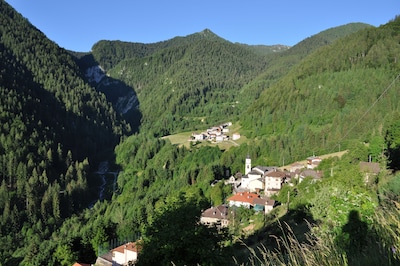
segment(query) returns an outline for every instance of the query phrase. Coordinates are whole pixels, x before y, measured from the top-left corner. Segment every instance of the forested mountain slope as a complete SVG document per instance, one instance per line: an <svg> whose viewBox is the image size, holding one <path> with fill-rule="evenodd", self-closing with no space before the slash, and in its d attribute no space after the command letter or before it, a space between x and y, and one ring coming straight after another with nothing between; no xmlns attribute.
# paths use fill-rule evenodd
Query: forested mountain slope
<svg viewBox="0 0 400 266"><path fill-rule="evenodd" d="M392 202L399 203L398 176L391 176L386 169L386 159L394 159L399 149L398 94L396 89L398 85L398 20L378 28L368 27L312 51L307 50L286 73L282 72L282 79L277 78L241 116L239 120L250 140L246 143L222 152L216 147L192 145L190 149L180 148L160 139L156 140L143 134L129 137L116 148L117 161L124 170L118 177L119 193L113 202L98 207L98 213L103 214L108 225L115 225L117 235L121 237L128 232L143 233L144 249L140 263L178 261L193 264L193 253L198 252L197 261L209 265L211 256L217 266L222 258L226 265L238 265L229 259L240 254L238 246L234 252L217 241L234 241L222 233L216 237L200 233L201 227L195 233L181 224L182 220L175 217L187 220L189 224L197 219L201 209L220 204L229 196L231 188L220 182L215 186L210 185L213 180L226 178L226 172L235 173L243 171L245 156L249 155L255 159L255 165L278 165L336 149L338 142L350 151L340 161L337 157L326 161L318 168L326 174L320 183L309 179L293 186L286 185L276 199L283 203L273 214L267 215L260 230L247 238L239 226L260 216L255 215L249 218L240 212L235 213L234 224L228 228L230 236L244 238L245 242L260 247L268 255L256 261L263 265L287 265L289 261L299 259L296 265L347 265L383 262L398 262L398 256L387 247L399 247L398 209ZM370 154L370 159L382 166L382 172L366 182L365 175L360 172L359 163L367 160ZM259 245L271 245L270 236L284 234L280 239L283 252L273 252L274 248ZM312 223L310 230L313 236L305 240L304 230L291 240L290 236L308 227L304 219ZM291 223L294 229L279 233L280 219ZM245 253L243 263L250 263L251 254ZM214 252L206 252L204 246L211 247ZM286 215L281 216L277 211L283 209ZM276 218L278 222L265 226ZM180 238L175 235L194 237ZM197 209L197 215L192 213L193 209ZM80 234L77 227L74 234ZM298 257L292 256L296 251Z"/></svg>
<svg viewBox="0 0 400 266"><path fill-rule="evenodd" d="M260 51L261 47L246 46L241 44L233 44L219 37L207 29L201 32L183 37L177 37L167 41L151 44L129 43L117 41L100 41L93 46L92 52L93 58L107 73L111 78L122 81L134 90L138 99L139 107L142 117L141 126L144 131L151 130L155 136L160 136L186 130L192 130L230 120L236 120L271 82L284 74L294 64L311 51L335 39L367 26L363 24L349 24L317 34L304 43L295 46L288 50L284 49L274 55L270 53L266 56ZM294 61L290 64L281 63L288 59ZM271 75L278 67L280 72Z"/></svg>
<svg viewBox="0 0 400 266"><path fill-rule="evenodd" d="M252 104L254 100L258 98L262 92L271 86L275 82L288 73L291 68L298 63L305 57L321 47L330 44L336 40L365 28L373 26L362 23L350 23L348 24L328 29L307 38L290 48L279 53L269 54L266 57L267 64L263 72L247 85L248 86L243 87L240 93L244 107L242 108L244 109L248 108L250 104Z"/></svg>
<svg viewBox="0 0 400 266"><path fill-rule="evenodd" d="M94 44L91 52L96 61L107 71L115 66L124 59L139 58L149 56L163 49L185 45L198 41L204 40L215 41L225 41L208 29L206 29L199 33L195 33L184 37L176 37L169 40L148 44L117 41L109 41L103 40Z"/></svg>
<svg viewBox="0 0 400 266"><path fill-rule="evenodd" d="M281 124L269 120L276 110L282 112L285 116L280 119L296 126L318 130L318 124L314 126L313 121L319 121L324 117L319 113L303 116L290 106L295 105L306 114L309 109L329 107L327 102L333 100L335 104L343 103L339 97L337 101L318 86L312 92L322 92L311 102L318 107L311 106L304 108L302 104L313 98L312 94L301 95L308 86L296 91L299 98L289 97L289 91L277 86L296 73L301 73L301 67L321 51L330 51L329 55L322 53L321 61L338 55L336 43L359 42L358 35L373 29L366 29L335 42L317 50L301 61L301 56L305 57L310 50L301 55L293 69L287 69L287 76L282 72L282 79L276 79L273 86L266 88L257 101L250 106L248 112L240 114L245 133L250 137L248 142L223 152L217 147L191 145L190 149L176 146L163 139L153 138L146 130L125 139L116 148L117 161L122 170L118 178L118 188L113 201L96 204L93 210L85 213L84 217L68 220L60 231L60 237L70 243L79 236L96 235L91 241L94 246L101 244L105 246L113 239L135 238L141 233L146 245L141 262L168 262L172 261L192 263L195 255L198 262L214 265L222 259L226 265L235 265L229 244L227 248L221 247L221 242L228 243L233 240L223 234L217 235L207 234L192 223L198 220L201 209L220 204L231 194L231 187L220 182L215 186L209 185L216 179L226 178L226 173L235 173L243 171L245 156L250 155L256 165L281 165L283 156L287 163L323 151L323 147L330 147L328 140L320 148L316 139L299 130L284 132ZM352 139L355 146L341 162L337 158L327 162L322 170L327 171L334 169L335 174L318 183L305 182L293 188L288 186L278 199L286 204L288 214L283 219L292 220L295 227L303 222L303 218L318 219L319 225L315 230L327 234L332 233L333 237L346 244L349 240L339 238L347 236L340 230L347 221L347 216L352 210L360 211L363 222L368 220L368 240L377 244L374 233L382 224L375 223L374 212L378 202L375 191L365 184L358 168L359 161L366 160L369 154L373 155L372 160L384 163L385 158L382 152L390 138L384 139L384 135L391 130L382 127L370 141L369 146L360 143L366 140L362 134L359 139ZM196 78L205 77L201 73L209 68L199 68L200 63L188 61L186 55L202 62L200 56L196 57L192 50L208 52L210 47L216 50L215 54L222 54L232 59L236 48L230 46L226 54L218 42L203 42L190 45L183 45L181 50L174 47L163 49L147 57L123 60L109 71L112 76L141 81L147 83L130 83L140 96L145 89L157 90L148 85L164 73L171 73L177 63L184 62L190 69L176 68L186 74L181 80L185 85L177 88L183 89L191 84L186 79L198 84ZM229 227L229 234L234 237L244 237L239 226L246 223L245 213L236 215L235 226ZM160 106L170 111L167 100L161 105L157 104L164 91L146 95L154 101L151 107L162 119L163 115L159 110ZM273 224L262 234L257 234L249 242L266 241L272 231L276 233L277 224ZM161 88L172 86L166 78L158 80ZM346 257L338 244L331 249L340 254L339 259ZM187 74L191 68L201 71L199 75L194 77ZM386 175L372 180L371 188L376 185ZM236 88L234 82L227 80L228 88ZM280 215L275 213L266 218L267 222ZM329 250L331 242L323 242L322 246ZM306 75L318 75L319 68L316 69ZM201 54L211 62L217 59ZM350 68L346 73L351 81L352 73ZM143 111L144 116L150 116L150 106L148 111ZM328 77L335 77L335 72L330 70ZM209 73L215 80L219 80L217 74ZM350 259L358 259L357 255L349 254ZM170 123L164 123L164 128L171 128ZM374 243L368 248L378 250ZM383 239L389 243L398 243L393 240ZM339 113L345 105L336 107ZM296 116L297 120L292 121L289 115ZM146 101L146 97L141 97L140 104ZM333 241L329 237L320 241ZM211 70L217 70L210 62ZM155 114L152 121L158 121ZM161 128L154 122L154 128ZM269 111L270 106L276 108ZM350 128L351 124L343 124Z"/></svg>
<svg viewBox="0 0 400 266"><path fill-rule="evenodd" d="M84 208L93 197L89 193L89 185L94 183L88 178L103 154L109 152L119 140L120 136L129 132L129 129L105 99L104 95L98 93L83 80L78 67L70 55L51 41L2 0L0 4L0 123L0 207L2 214L0 221L0 261L4 263L15 260L14 265L24 259L28 260L37 254L42 239L47 238L63 219Z"/></svg>
<svg viewBox="0 0 400 266"><path fill-rule="evenodd" d="M370 142L373 137L384 137L383 128L395 117L399 110L397 103L399 99L398 89L399 83L396 79L399 73L399 63L398 56L400 47L399 42L400 34L398 25L400 21L396 20L378 28L366 28L323 47L311 54L291 69L289 73L261 94L257 100L242 117L241 122L249 137L256 137L263 136L269 143L273 143L271 150L282 147L281 156L290 160L295 160L307 154L328 152L334 149L345 148L348 141L354 139Z"/></svg>
<svg viewBox="0 0 400 266"><path fill-rule="evenodd" d="M398 230L375 221L374 208L384 201L398 201L396 181L381 186L381 180L389 180L384 174L366 185L357 169L359 161L371 155L372 159L385 166L386 158L394 160L400 149L398 111L397 81L399 45L398 20L378 28L344 27L330 37L312 36L304 47L293 47L280 56L264 56L252 49L225 41L208 30L154 44L147 44L101 41L94 45L92 53L73 57L47 38L2 0L0 0L0 212L0 262L5 265L71 265L76 261L94 263L96 256L108 251L116 241L134 240L140 235L145 243L141 261L142 265L166 264L211 265L235 264L235 240L243 237L241 225L257 218L246 210L239 211L233 226L225 233L199 225L198 221L201 210L224 202L233 190L222 182L212 187L211 183L243 170L243 160L247 154L254 158L254 165L277 165L307 156L312 152L322 153L340 141L343 149L355 143L356 147L340 162L336 159L327 162L322 170L327 171L334 168L335 174L320 183L306 182L294 188L289 188L276 198L286 204L287 218L294 217L297 222L305 216L318 220L322 233L334 231L340 243L350 243L340 231L353 207L360 211L362 221L368 220L370 250L377 250L386 256L390 244L397 248ZM226 151L214 146L192 144L189 149L174 145L158 137L169 133L200 128L231 120L244 126L241 132L250 138L247 142ZM96 187L90 175L98 164L111 151L120 170L117 180L105 187L113 199L100 201L88 208L92 196L90 186ZM139 109L129 114L141 118L140 131L134 135L119 113L123 114L123 108L116 112L118 100L130 92L124 105ZM97 75L87 75L87 67L99 69ZM386 189L380 202L375 191L381 188ZM265 235L256 235L260 243L271 228L264 227ZM277 212L268 218L268 222L281 218ZM348 253L340 253L341 260ZM345 194L346 200L338 201Z"/></svg>
<svg viewBox="0 0 400 266"><path fill-rule="evenodd" d="M72 219L65 223L60 232L61 238L70 240L96 232L96 241L102 239L105 247L113 238L134 239L140 234L145 244L140 263L148 265L158 262L168 263L172 261L184 264L225 265L240 265L236 259L243 254L243 264L251 263L251 255L234 244L236 239L262 248L269 255L257 260L262 265L288 265L287 261L295 258L281 255L290 252L298 252L299 265L351 265L355 262L375 264L379 262L398 261L398 255L390 253L390 247L399 247L398 209L392 204L399 201L398 176L392 175L386 169L386 159L394 159L399 150L399 120L396 114L398 98L397 62L396 58L398 42L397 20L379 28L367 28L319 48L301 60L278 79L274 80L240 118L244 131L249 137L247 142L225 151L213 146L191 145L190 149L173 145L164 139L154 138L145 131L127 138L116 147L116 160L122 170L118 178L118 188L113 201L97 204L92 212L87 212L83 219ZM324 177L319 183L309 179L292 186L287 185L275 198L283 204L271 214L263 217L262 227L248 238L241 229L261 216L247 209L236 212L227 234L214 234L192 223L198 221L201 210L223 203L232 192L232 188L219 181L215 186L209 185L215 181L244 170L244 159L249 154L255 165L280 165L308 157L314 153L318 155L337 148L335 140L343 140L342 147L350 150L341 160L334 158L321 163L319 170L325 173ZM151 57L139 59L124 60L114 68L127 66L119 68L122 77L127 70L150 83L169 61L156 54ZM369 56L359 56L365 65L348 56L347 49L380 46L381 42L385 43L382 55L368 61ZM367 161L369 154L371 159L382 167L382 172L365 183L365 175L359 171L359 161ZM279 229L280 221L289 222L293 230L284 231L280 244L286 248L283 252L276 252L276 246L271 247L271 236L283 234ZM132 71L139 62L143 69L152 62L153 72ZM364 230L349 234L347 228L361 226ZM352 104L360 104L364 101L368 102L363 111ZM313 236L305 240L304 231L310 230ZM290 243L284 242L292 233L296 234ZM368 90L363 95L361 88L352 84L361 85ZM186 52L180 57L164 57L184 60ZM278 257L279 264L267 260ZM344 133L335 139L335 132ZM329 60L338 60L336 66ZM309 230L306 220L312 223ZM387 58L385 63L378 63ZM338 97L339 90L343 97ZM132 84L135 89L140 86Z"/></svg>
<svg viewBox="0 0 400 266"><path fill-rule="evenodd" d="M101 41L93 46L93 57L100 65L104 64L108 74L111 78L122 81L133 89L138 98L140 112L142 116L141 127L146 131L151 130L154 135L160 136L182 130L193 129L200 124L205 125L222 121L236 113L234 98L235 91L248 82L259 73L263 66L263 61L261 57L248 50L221 39L209 30L205 30L185 37L177 37L170 40L153 44L143 44ZM207 118L203 124L204 118Z"/></svg>

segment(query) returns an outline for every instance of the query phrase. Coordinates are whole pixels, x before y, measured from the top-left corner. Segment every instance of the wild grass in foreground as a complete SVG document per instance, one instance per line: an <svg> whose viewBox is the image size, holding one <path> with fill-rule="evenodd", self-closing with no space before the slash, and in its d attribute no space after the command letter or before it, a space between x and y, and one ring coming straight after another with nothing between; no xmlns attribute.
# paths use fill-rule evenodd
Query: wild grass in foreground
<svg viewBox="0 0 400 266"><path fill-rule="evenodd" d="M318 237L313 232L319 228L309 224L310 232L306 234L306 242L300 242L288 224L279 224L281 230L283 235L275 238L278 248L275 250L270 250L264 246L256 249L249 248L250 253L249 262L241 265L249 265L253 266L260 265L265 265L278 266L282 265L302 266L306 265L311 266L324 266L353 265L357 266L382 265L400 265L400 205L397 201L392 204L381 208L376 211L374 225L372 230L359 250L350 246L343 249L343 243L338 243L337 237L328 233Z"/></svg>

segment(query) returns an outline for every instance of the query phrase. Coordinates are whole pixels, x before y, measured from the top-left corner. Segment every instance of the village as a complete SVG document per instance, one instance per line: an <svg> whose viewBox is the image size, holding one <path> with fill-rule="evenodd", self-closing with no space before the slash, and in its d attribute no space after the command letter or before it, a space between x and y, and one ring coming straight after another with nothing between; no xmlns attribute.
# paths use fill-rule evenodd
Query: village
<svg viewBox="0 0 400 266"><path fill-rule="evenodd" d="M225 181L225 185L231 185L233 193L224 204L217 206L213 206L206 210L201 215L200 222L210 226L216 226L221 228L229 226L230 222L230 217L229 212L235 211L235 208L242 207L252 209L256 212L267 214L278 204L271 196L279 192L284 184L293 185L295 180L298 184L307 177L312 178L313 182L320 180L323 176L323 172L315 169L321 161L321 158L317 156L308 157L305 164L297 162L290 165L288 169L284 169L274 166L258 166L252 167L251 159L248 155L245 159L244 174L238 173Z"/></svg>
<svg viewBox="0 0 400 266"><path fill-rule="evenodd" d="M228 133L230 132L229 127L233 125L232 124L231 122L227 122L220 125L209 128L205 131L200 133L192 133L191 137L190 137L189 141L202 141L219 142L231 140L237 140L241 137L239 133L233 133L230 137Z"/></svg>
<svg viewBox="0 0 400 266"><path fill-rule="evenodd" d="M278 203L270 197L279 192L284 184L291 184L292 179L296 179L300 183L304 178L309 177L316 181L322 179L322 172L313 169L322 161L320 157L314 156L307 158L307 164L295 163L291 165L289 170L283 170L274 166L258 166L252 167L251 159L248 155L245 159L244 173L238 173L234 176L229 177L229 179L219 181L232 186L233 195L226 199L226 203L221 205L211 207L203 211L200 219L200 223L210 226L215 226L218 228L225 228L229 226L231 222L229 213L234 212L236 208L247 208L263 214L269 213ZM138 258L140 251L140 245L136 242L129 242L114 248L110 252L98 257L95 265L107 266L116 265L134 265ZM74 266L85 266L82 264L74 264Z"/></svg>
<svg viewBox="0 0 400 266"><path fill-rule="evenodd" d="M213 181L209 186L214 186L219 182L224 182L224 185L229 185L232 189L232 195L226 199L224 204L212 206L201 213L200 219L199 223L209 226L214 226L220 229L229 227L232 222L235 211L239 208L251 209L256 213L263 215L270 213L280 203L273 199L273 195L277 194L281 190L284 185L294 186L296 184L300 183L306 178L310 178L312 182L319 182L323 177L323 172L316 169L322 160L322 157L313 155L300 162L296 162L284 167L270 166L252 166L252 160L249 155L244 160L244 173L239 172L226 179L218 180ZM139 242L128 242L124 244L114 248L108 253L98 257L95 265L107 266L116 265L134 265L137 260L141 248ZM215 127L210 128L205 132L192 134L190 141L203 141L218 142L225 141L230 139L228 135L231 124L228 122ZM364 162L360 162L360 170L365 173L366 182L370 175L375 175L380 171L378 163ZM240 138L240 134L234 132L231 139L237 140ZM84 265L82 264L76 264L74 266Z"/></svg>

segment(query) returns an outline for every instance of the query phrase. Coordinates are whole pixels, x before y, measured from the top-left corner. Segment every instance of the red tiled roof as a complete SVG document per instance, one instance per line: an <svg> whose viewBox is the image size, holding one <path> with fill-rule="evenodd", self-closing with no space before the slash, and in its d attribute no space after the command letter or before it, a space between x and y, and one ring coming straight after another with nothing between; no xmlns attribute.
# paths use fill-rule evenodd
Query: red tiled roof
<svg viewBox="0 0 400 266"><path fill-rule="evenodd" d="M76 262L72 265L75 266L91 266L91 264L84 263L80 263Z"/></svg>
<svg viewBox="0 0 400 266"><path fill-rule="evenodd" d="M258 194L247 192L243 192L245 193L238 193L228 198L228 201L245 202L249 203L253 206L257 204L258 205L268 205L272 206L275 204L275 200L268 198L260 198Z"/></svg>
<svg viewBox="0 0 400 266"><path fill-rule="evenodd" d="M138 246L136 242L129 242L127 243L117 247L112 250L114 252L124 253L125 248L126 249L137 253L139 252L141 248L139 244Z"/></svg>
<svg viewBox="0 0 400 266"><path fill-rule="evenodd" d="M228 201L245 202L252 204L253 204L254 199L259 198L259 196L257 194L248 192L244 192L242 193L238 193L234 195L229 198L228 197Z"/></svg>

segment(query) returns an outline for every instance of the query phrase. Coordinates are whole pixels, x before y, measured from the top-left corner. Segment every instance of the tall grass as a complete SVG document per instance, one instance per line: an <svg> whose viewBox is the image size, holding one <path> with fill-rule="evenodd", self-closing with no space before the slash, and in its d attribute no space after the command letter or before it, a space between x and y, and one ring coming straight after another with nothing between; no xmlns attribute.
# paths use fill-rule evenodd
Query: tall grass
<svg viewBox="0 0 400 266"><path fill-rule="evenodd" d="M276 266L291 265L295 266L306 265L348 265L347 263L346 254L342 252L338 252L332 239L326 239L329 241L322 241L322 239L315 238L311 234L307 233L306 236L307 242L300 242L289 225L285 223L283 226L280 222L279 225L283 235L279 237L274 236L277 246L278 246L276 250L270 250L263 246L257 250L250 248L249 249L251 255L249 258L249 263L243 264L241 265L267 265Z"/></svg>
<svg viewBox="0 0 400 266"><path fill-rule="evenodd" d="M254 249L249 247L250 255L248 262L240 265L250 265L254 266L262 265L281 266L285 265L294 266L316 266L361 265L365 266L374 265L400 265L400 202L392 202L392 204L377 209L374 219L373 227L362 250L358 251L346 250L340 247L340 243L337 243L336 237L328 232L324 234L318 234L318 238L314 232L319 228L309 224L310 232L306 233L306 241L300 242L288 224L279 224L280 229L284 235L278 237L274 236L277 246L273 251L264 246Z"/></svg>
<svg viewBox="0 0 400 266"><path fill-rule="evenodd" d="M374 224L374 228L378 237L379 237L380 242L377 243L389 254L390 254L389 258L393 260L393 263L399 263L395 265L400 265L400 203L395 200L390 200L385 204L376 212Z"/></svg>

